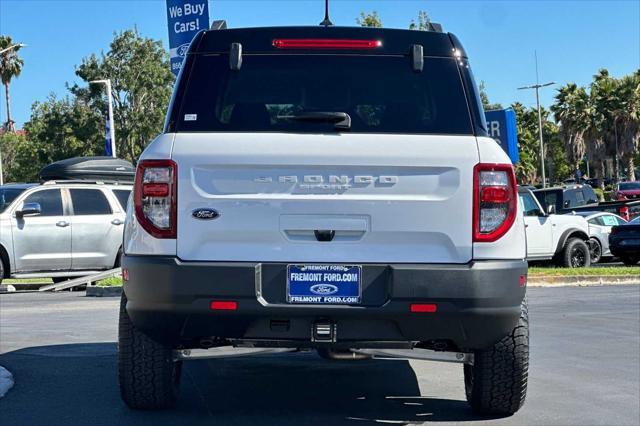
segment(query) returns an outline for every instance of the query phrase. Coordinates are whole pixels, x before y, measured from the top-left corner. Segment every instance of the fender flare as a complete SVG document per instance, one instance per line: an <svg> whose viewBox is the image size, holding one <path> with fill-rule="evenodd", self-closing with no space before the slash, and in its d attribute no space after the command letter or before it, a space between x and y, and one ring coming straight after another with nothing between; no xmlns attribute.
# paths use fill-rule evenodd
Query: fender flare
<svg viewBox="0 0 640 426"><path fill-rule="evenodd" d="M555 256L559 255L562 251L568 239L572 237L577 237L581 239L586 242L590 239L589 235L582 230L577 228L569 228L563 232L558 242L554 255Z"/></svg>

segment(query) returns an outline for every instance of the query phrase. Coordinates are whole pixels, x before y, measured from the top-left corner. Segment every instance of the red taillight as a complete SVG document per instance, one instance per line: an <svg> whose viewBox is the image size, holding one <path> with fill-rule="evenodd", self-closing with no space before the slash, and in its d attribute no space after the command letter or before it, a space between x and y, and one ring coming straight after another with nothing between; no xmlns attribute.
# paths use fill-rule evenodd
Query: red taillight
<svg viewBox="0 0 640 426"><path fill-rule="evenodd" d="M233 310L233 311L237 310L237 302L233 301L212 301L210 304L210 309L213 310Z"/></svg>
<svg viewBox="0 0 640 426"><path fill-rule="evenodd" d="M493 242L503 236L511 227L515 220L517 209L517 190L513 166L509 164L497 164L479 163L474 168L473 207L473 242Z"/></svg>
<svg viewBox="0 0 640 426"><path fill-rule="evenodd" d="M122 277L123 281L129 281L129 273L128 269L124 268L122 270Z"/></svg>
<svg viewBox="0 0 640 426"><path fill-rule="evenodd" d="M274 47L281 49L374 49L382 46L382 42L379 40L365 40L343 39L274 39L272 43Z"/></svg>
<svg viewBox="0 0 640 426"><path fill-rule="evenodd" d="M176 238L177 230L177 167L175 162L171 160L143 160L138 163L134 188L134 203L136 218L143 229L156 238Z"/></svg>
<svg viewBox="0 0 640 426"><path fill-rule="evenodd" d="M410 307L410 311L413 313L433 313L437 312L437 306L438 305L429 303L425 304L423 303L419 303L421 304L411 304Z"/></svg>

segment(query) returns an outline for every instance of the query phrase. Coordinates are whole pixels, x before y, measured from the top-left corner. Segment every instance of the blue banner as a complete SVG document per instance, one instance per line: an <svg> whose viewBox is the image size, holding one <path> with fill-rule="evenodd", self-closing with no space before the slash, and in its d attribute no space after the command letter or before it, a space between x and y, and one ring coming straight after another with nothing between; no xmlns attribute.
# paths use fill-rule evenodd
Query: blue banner
<svg viewBox="0 0 640 426"><path fill-rule="evenodd" d="M108 116L106 120L105 133L105 155L110 157L111 155L112 157L112 145L111 141L110 122Z"/></svg>
<svg viewBox="0 0 640 426"><path fill-rule="evenodd" d="M510 108L502 110L487 111L485 114L489 136L496 140L508 155L514 164L519 161L518 146L516 119L515 111Z"/></svg>
<svg viewBox="0 0 640 426"><path fill-rule="evenodd" d="M208 0L166 0L169 38L171 71L177 76L179 72L190 43L194 36L201 30L209 29L209 21Z"/></svg>

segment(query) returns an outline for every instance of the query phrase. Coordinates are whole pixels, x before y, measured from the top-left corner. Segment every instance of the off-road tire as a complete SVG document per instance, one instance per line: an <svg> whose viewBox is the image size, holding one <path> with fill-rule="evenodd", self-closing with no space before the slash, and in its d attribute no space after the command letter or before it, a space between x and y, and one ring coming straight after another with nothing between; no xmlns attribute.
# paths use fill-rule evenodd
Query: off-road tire
<svg viewBox="0 0 640 426"><path fill-rule="evenodd" d="M482 414L505 415L512 415L522 407L525 401L528 379L529 355L529 330L527 300L522 302L520 319L510 334L488 349L474 352L474 365L464 365L464 373L466 397L474 412Z"/></svg>
<svg viewBox="0 0 640 426"><path fill-rule="evenodd" d="M602 247L598 240L594 238L591 238L588 243L590 251L590 262L591 264L595 264L601 261L602 257Z"/></svg>
<svg viewBox="0 0 640 426"><path fill-rule="evenodd" d="M181 373L181 362L172 361L172 349L153 340L134 327L126 311L126 296L122 293L119 318L118 355L118 373L121 397L128 407L135 409L151 410L168 408L174 405L177 400Z"/></svg>
<svg viewBox="0 0 640 426"><path fill-rule="evenodd" d="M590 251L586 242L579 238L571 238L566 242L561 255L560 262L562 266L571 268L578 267L589 267L591 263L590 256Z"/></svg>
<svg viewBox="0 0 640 426"><path fill-rule="evenodd" d="M640 257L638 256L621 256L620 258L623 263L628 266L633 266L637 264L640 260Z"/></svg>

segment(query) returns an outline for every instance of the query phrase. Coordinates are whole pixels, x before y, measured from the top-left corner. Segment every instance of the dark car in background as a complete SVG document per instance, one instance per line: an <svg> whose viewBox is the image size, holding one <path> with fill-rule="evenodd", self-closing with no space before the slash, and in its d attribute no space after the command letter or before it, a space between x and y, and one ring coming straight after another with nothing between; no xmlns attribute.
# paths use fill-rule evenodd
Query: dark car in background
<svg viewBox="0 0 640 426"><path fill-rule="evenodd" d="M640 260L640 216L627 224L612 227L609 237L609 245L612 254L619 257L627 265L636 265Z"/></svg>

